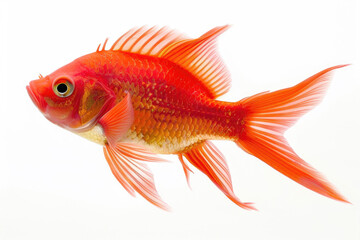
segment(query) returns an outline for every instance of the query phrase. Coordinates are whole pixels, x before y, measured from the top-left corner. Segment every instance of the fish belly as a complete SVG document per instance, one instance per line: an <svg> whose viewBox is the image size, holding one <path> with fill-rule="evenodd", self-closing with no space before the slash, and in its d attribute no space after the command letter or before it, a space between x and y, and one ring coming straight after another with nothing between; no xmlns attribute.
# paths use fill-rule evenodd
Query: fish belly
<svg viewBox="0 0 360 240"><path fill-rule="evenodd" d="M183 152L192 147L192 146L205 140L227 140L232 138L227 133L228 128L226 125L226 121L219 122L218 119L209 117L193 116L188 111L187 116L177 117L178 114L168 114L156 112L155 113L135 111L135 117L133 126L129 131L126 138L124 141L135 143L144 147L155 153L164 154L174 154Z"/></svg>

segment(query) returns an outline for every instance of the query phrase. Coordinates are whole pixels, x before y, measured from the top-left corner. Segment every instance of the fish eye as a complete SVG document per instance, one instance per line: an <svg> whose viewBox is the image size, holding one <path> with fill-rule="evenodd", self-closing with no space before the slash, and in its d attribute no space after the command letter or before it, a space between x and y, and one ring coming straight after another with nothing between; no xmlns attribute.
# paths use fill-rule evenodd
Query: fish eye
<svg viewBox="0 0 360 240"><path fill-rule="evenodd" d="M58 79L55 83L53 87L53 90L56 95L60 97L67 97L71 95L74 89L74 87L72 83L69 80L65 79Z"/></svg>
<svg viewBox="0 0 360 240"><path fill-rule="evenodd" d="M65 94L67 92L68 88L66 84L65 83L61 83L57 85L57 91L61 94Z"/></svg>

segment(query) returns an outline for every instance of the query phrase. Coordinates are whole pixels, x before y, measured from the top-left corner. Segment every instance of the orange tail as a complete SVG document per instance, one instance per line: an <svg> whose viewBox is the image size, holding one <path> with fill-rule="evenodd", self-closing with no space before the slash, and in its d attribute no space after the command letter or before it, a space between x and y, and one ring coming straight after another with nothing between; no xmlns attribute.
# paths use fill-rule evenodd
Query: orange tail
<svg viewBox="0 0 360 240"><path fill-rule="evenodd" d="M300 184L318 193L330 198L341 201L348 202L313 168L298 156L289 145L282 134L299 119L304 114L315 107L321 100L329 84L332 70L346 66L347 65L341 65L326 69L316 74L295 86L277 91L262 93L244 99L239 102L241 108L245 113L243 129L237 142L236 142L242 149L260 159L278 171Z"/></svg>

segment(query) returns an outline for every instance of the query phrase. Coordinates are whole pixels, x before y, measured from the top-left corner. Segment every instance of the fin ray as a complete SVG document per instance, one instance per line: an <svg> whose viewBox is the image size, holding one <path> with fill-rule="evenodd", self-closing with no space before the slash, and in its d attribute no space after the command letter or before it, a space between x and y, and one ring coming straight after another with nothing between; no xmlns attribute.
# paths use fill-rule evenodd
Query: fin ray
<svg viewBox="0 0 360 240"><path fill-rule="evenodd" d="M290 127L303 115L312 109L321 101L330 82L330 75L332 70L345 66L344 64L326 69L316 74L302 82L292 87L272 92L266 92L241 100L239 103L240 108L245 112L244 123L244 129L240 134L237 144L247 152L260 159L278 171L301 185L327 197L337 200L347 202L322 175L297 155L283 136L283 133Z"/></svg>
<svg viewBox="0 0 360 240"><path fill-rule="evenodd" d="M191 189L190 182L190 178L189 180L190 175L190 171L192 174L193 172L185 162L183 158L182 154L178 154L178 157L182 165L183 169L186 179L188 185Z"/></svg>
<svg viewBox="0 0 360 240"><path fill-rule="evenodd" d="M170 210L169 206L164 202L163 202L156 189L154 182L153 176L151 172L143 161L158 161L159 159L155 157L151 157L149 152L142 150L140 146L133 147L135 146L133 144L119 143L115 146L108 144L103 147L105 157L109 165L111 170L116 178L127 191L134 197L136 191L147 200L156 206L165 210ZM134 149L141 150L134 154Z"/></svg>
<svg viewBox="0 0 360 240"><path fill-rule="evenodd" d="M109 50L128 52L146 55L153 56L158 56L161 52L172 44L179 41L186 39L182 35L176 32L165 27L159 29L155 27L149 28L144 26L139 28L134 28L130 30L120 37L112 46Z"/></svg>
<svg viewBox="0 0 360 240"><path fill-rule="evenodd" d="M229 90L231 82L230 76L216 50L216 38L228 28L228 26L223 26L221 27L217 27L209 31L196 39L189 39L177 42L171 45L160 53L159 56L178 64L190 72L196 77L210 90L212 98L216 98L224 94Z"/></svg>
<svg viewBox="0 0 360 240"><path fill-rule="evenodd" d="M245 209L252 210L256 210L250 203L242 202L237 198L233 191L231 176L226 162L224 157L218 149L209 141L205 141L194 147L186 152L181 154L186 157L188 161L202 172L209 177L209 178L229 199L239 206Z"/></svg>
<svg viewBox="0 0 360 240"><path fill-rule="evenodd" d="M102 117L98 122L102 127L107 140L111 144L115 145L122 137L124 137L127 132L130 128L133 123L134 119L134 112L133 107L131 102L131 98L129 93L127 93L125 98L120 102L115 105L115 106L102 116Z"/></svg>

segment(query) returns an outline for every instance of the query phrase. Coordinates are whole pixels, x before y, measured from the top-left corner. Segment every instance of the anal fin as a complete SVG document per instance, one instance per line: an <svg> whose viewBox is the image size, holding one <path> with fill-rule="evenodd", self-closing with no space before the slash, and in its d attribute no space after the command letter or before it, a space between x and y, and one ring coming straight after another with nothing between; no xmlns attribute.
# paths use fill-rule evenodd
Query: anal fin
<svg viewBox="0 0 360 240"><path fill-rule="evenodd" d="M190 173L190 172L193 173L193 172L188 166L185 162L183 158L182 154L178 154L178 157L182 165L184 172L189 188L191 188L189 179Z"/></svg>
<svg viewBox="0 0 360 240"><path fill-rule="evenodd" d="M232 184L230 173L226 162L224 157L218 149L209 141L206 141L194 147L190 150L181 154L186 157L188 161L206 175L207 175L212 182L232 201L239 206L245 209L250 210L257 210L252 205L252 203L242 202L238 199L238 197L234 194Z"/></svg>

